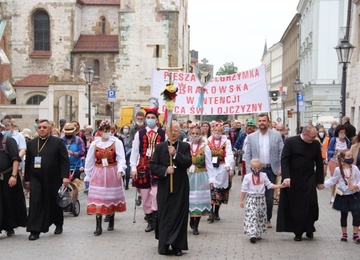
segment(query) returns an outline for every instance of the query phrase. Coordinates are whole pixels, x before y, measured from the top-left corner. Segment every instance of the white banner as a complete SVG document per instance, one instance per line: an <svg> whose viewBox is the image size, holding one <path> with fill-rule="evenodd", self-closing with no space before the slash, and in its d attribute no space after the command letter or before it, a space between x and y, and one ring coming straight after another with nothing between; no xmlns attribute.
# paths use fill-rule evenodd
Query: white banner
<svg viewBox="0 0 360 260"><path fill-rule="evenodd" d="M211 81L207 84L204 96L203 105L203 115L221 115L244 114L267 112L270 111L269 97L266 79L266 71L264 65L256 68L230 75L218 76L213 77ZM202 85L196 77L194 73L176 72L172 72L173 83L178 89L175 106L173 110L174 114L184 114L197 115L201 114L201 107L197 108L200 93ZM169 81L170 72L165 70L159 71L154 69L152 73L151 96L157 98L159 102L159 112L164 114L165 108L163 98L160 94Z"/></svg>

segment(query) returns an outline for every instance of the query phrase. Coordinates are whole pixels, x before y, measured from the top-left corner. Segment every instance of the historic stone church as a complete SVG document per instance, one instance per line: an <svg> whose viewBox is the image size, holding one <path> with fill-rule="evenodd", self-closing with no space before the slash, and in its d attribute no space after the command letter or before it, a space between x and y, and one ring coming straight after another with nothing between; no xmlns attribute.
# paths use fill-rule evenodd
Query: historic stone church
<svg viewBox="0 0 360 260"><path fill-rule="evenodd" d="M182 0L25 0L5 0L0 3L0 84L9 82L16 91L16 98L8 102L1 90L0 99L0 119L6 114L12 115L21 127L30 127L36 118L46 118L58 122L61 117L68 121L77 120L83 125L88 122L88 92L90 87L91 95L91 112L92 126L97 119L108 118L111 112L111 106L108 101L107 92L112 84L117 86L115 109L116 118L121 106L139 104L148 105L150 96L151 72L155 68L168 66L168 55L171 54L171 67L184 67L184 71L189 71L190 65L189 38L189 28L187 20L188 0ZM94 80L90 86L86 84L83 72L89 67L95 72Z"/></svg>

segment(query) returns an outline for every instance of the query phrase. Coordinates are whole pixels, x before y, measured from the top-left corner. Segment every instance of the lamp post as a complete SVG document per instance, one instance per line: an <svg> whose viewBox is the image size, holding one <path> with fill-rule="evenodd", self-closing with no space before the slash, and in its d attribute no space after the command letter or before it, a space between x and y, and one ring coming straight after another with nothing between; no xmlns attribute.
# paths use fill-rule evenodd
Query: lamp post
<svg viewBox="0 0 360 260"><path fill-rule="evenodd" d="M345 36L338 46L334 47L337 53L339 61L339 64L342 64L342 73L341 94L341 109L340 120L341 122L341 118L345 116L346 110L346 80L347 64L350 63L351 58L353 51L355 47L351 44L349 42L346 36Z"/></svg>
<svg viewBox="0 0 360 260"><path fill-rule="evenodd" d="M93 71L91 67L88 67L84 72L86 83L88 87L88 125L91 126L91 85L92 85L95 72Z"/></svg>
<svg viewBox="0 0 360 260"><path fill-rule="evenodd" d="M299 77L297 77L294 83L294 89L296 93L296 104L297 110L296 108L297 120L297 134L300 134L300 119L299 102L299 95L301 91L302 82L300 81Z"/></svg>
<svg viewBox="0 0 360 260"><path fill-rule="evenodd" d="M115 100L112 100L111 103L111 123L114 124L114 106ZM115 94L114 95L114 99L116 99L116 94L117 86L114 81L109 87L109 88L112 92L113 90Z"/></svg>

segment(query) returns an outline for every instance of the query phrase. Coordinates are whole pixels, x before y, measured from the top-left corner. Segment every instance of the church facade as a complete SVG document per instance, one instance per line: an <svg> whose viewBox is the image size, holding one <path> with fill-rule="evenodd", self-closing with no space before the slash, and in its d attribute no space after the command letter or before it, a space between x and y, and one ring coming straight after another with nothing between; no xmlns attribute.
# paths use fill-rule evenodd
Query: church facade
<svg viewBox="0 0 360 260"><path fill-rule="evenodd" d="M117 86L117 94L114 112L116 119L120 107L134 104L149 105L151 74L152 69L168 66L169 54L171 54L171 67L184 67L184 71L189 71L190 62L189 41L189 27L187 21L187 0L164 1L144 0L36 0L18 1L1 1L0 6L0 19L6 23L0 46L11 63L7 66L1 65L1 81L10 81L17 93L16 99L8 103L2 96L1 113L14 115L20 127L30 127L36 118L45 114L38 111L45 111L46 106L59 107L48 114L48 118L56 122L60 118L64 118L68 121L77 120L82 125L88 122L87 116L88 102L83 98L76 100L73 94L74 86L78 86L80 92L87 97L88 88L84 80L84 71L90 66L96 74L91 87L92 121L110 117L111 106L107 98L107 92L113 83ZM46 100L49 96L49 90L55 91L60 95L58 101ZM71 89L66 89L71 85Z"/></svg>

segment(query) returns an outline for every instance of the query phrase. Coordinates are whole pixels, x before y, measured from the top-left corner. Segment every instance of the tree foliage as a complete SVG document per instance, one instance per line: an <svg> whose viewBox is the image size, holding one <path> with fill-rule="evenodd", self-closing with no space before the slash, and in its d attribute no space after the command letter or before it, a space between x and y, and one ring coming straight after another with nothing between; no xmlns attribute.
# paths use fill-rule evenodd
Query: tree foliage
<svg viewBox="0 0 360 260"><path fill-rule="evenodd" d="M217 76L224 75L230 75L238 72L238 68L235 66L233 62L228 62L226 63L221 67L220 68L216 73Z"/></svg>

